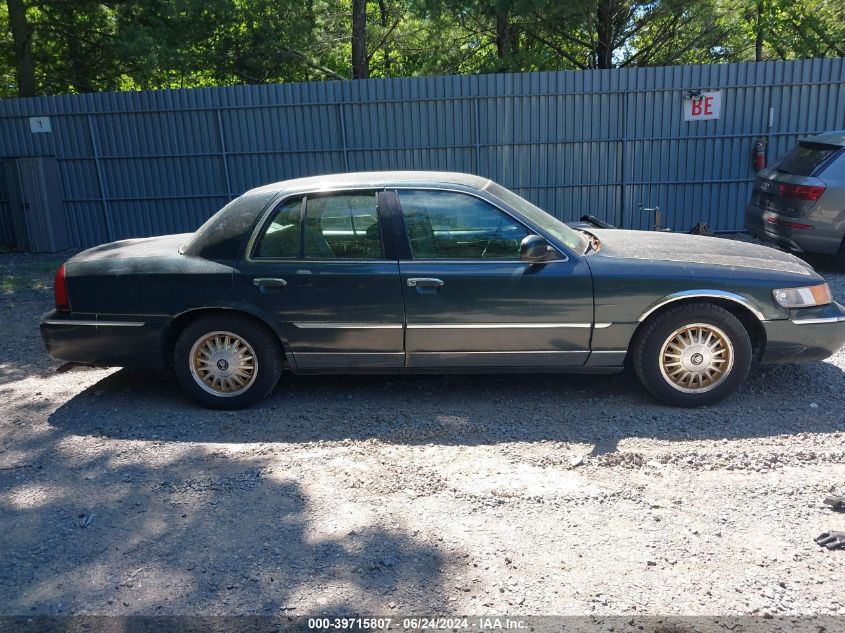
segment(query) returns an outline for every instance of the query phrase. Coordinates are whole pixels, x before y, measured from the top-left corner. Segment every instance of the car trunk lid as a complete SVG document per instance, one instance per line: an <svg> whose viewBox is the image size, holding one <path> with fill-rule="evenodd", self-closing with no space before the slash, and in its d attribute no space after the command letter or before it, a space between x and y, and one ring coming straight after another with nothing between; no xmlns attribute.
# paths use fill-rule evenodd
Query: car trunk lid
<svg viewBox="0 0 845 633"><path fill-rule="evenodd" d="M177 255L180 249L191 237L193 233L185 233L143 238L129 239L103 244L81 252L70 259L69 263L87 262L110 259L135 259Z"/></svg>

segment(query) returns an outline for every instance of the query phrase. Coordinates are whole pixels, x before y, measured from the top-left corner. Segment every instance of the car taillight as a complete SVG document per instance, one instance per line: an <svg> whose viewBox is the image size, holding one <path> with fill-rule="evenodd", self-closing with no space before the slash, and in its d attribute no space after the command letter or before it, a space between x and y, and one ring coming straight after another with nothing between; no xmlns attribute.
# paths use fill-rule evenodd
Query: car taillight
<svg viewBox="0 0 845 633"><path fill-rule="evenodd" d="M770 216L765 218L765 222L770 224L783 226L794 229L803 230L814 230L814 226L809 224L793 222Z"/></svg>
<svg viewBox="0 0 845 633"><path fill-rule="evenodd" d="M65 275L65 264L62 264L56 272L54 283L54 290L55 306L58 311L70 312L70 306Z"/></svg>
<svg viewBox="0 0 845 633"><path fill-rule="evenodd" d="M782 184L779 185L779 193L781 197L806 200L815 201L826 191L826 186L797 185L793 184Z"/></svg>

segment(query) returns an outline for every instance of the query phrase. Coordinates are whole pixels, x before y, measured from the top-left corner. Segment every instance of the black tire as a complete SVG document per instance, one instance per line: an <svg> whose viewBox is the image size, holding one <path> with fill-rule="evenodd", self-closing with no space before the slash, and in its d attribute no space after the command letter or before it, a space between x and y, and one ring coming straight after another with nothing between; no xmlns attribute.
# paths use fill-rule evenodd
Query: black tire
<svg viewBox="0 0 845 633"><path fill-rule="evenodd" d="M718 402L734 393L746 378L751 367L753 350L749 334L740 320L722 307L707 303L696 303L671 307L649 319L638 333L632 345L632 358L635 371L642 384L660 401L673 406L688 407L704 406ZM723 358L732 357L732 364L726 361L719 361L718 366L725 369L719 372L714 370L712 379L701 377L697 379L689 377L696 371L684 372L677 366L661 369L663 348L676 333L682 331L681 337L685 337L708 328L719 339L723 334L729 345L722 343L722 347L729 351L714 354L712 358ZM678 369L691 380L712 380L710 385L677 385L669 377L669 373ZM681 357L685 358L686 366L695 369L693 363L703 355L694 353L702 348L690 345ZM684 328L700 325L705 328L695 328L690 332ZM667 353L674 353L679 350L667 348ZM705 366L714 367L705 361ZM680 359L671 362L680 363Z"/></svg>
<svg viewBox="0 0 845 633"><path fill-rule="evenodd" d="M280 342L270 329L250 318L236 315L221 314L202 317L189 324L177 339L174 351L174 370L181 385L190 396L205 407L230 410L245 408L266 397L277 384L282 372L282 352ZM249 380L240 373L226 382L236 388L231 390L231 395L224 393L222 383L216 390L207 384L204 388L200 383L202 374L213 379L206 369L191 369L194 362L193 348L214 332L229 333L237 337L245 346L241 348L246 357L253 356L254 360L245 362L246 371L252 366L255 374L249 373ZM239 386L234 383L235 378L246 385ZM228 362L223 359L226 364L223 369L230 371ZM229 339L233 344L235 339Z"/></svg>

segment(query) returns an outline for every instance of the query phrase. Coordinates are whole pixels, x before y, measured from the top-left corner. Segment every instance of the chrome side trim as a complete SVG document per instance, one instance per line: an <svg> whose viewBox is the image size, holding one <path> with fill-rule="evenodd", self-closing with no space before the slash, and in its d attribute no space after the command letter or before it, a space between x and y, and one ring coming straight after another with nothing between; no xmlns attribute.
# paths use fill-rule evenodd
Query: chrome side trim
<svg viewBox="0 0 845 633"><path fill-rule="evenodd" d="M480 324L476 323L468 324L459 323L455 324L408 324L408 329L540 329L563 328L581 328L586 329L594 326L590 323L488 323ZM400 329L405 327L401 324L355 323L325 322L293 322L294 326L300 329ZM609 327L612 323L600 323L595 325L596 329Z"/></svg>
<svg viewBox="0 0 845 633"><path fill-rule="evenodd" d="M796 319L792 319L792 323L799 325L821 324L845 322L845 315L839 315L839 316L815 318Z"/></svg>
<svg viewBox="0 0 845 633"><path fill-rule="evenodd" d="M145 325L145 322L125 321L101 321L79 320L44 320L43 323L49 325L62 325L85 326L98 326L121 327L141 327Z"/></svg>
<svg viewBox="0 0 845 633"><path fill-rule="evenodd" d="M690 290L673 293L651 305L646 311L641 314L637 320L639 322L643 321L656 310L670 303L680 300L694 298L717 298L732 301L741 305L750 311L761 321L767 320L760 310L755 307L748 299L738 294L726 291L710 289L701 289L699 290Z"/></svg>
<svg viewBox="0 0 845 633"><path fill-rule="evenodd" d="M614 324L611 322L606 322L602 323L596 323L592 326L596 329L604 329L609 327Z"/></svg>
<svg viewBox="0 0 845 633"><path fill-rule="evenodd" d="M582 354L589 353L589 350L513 350L509 351L433 351L411 352L409 353L417 356L434 355L502 355L551 354Z"/></svg>
<svg viewBox="0 0 845 633"><path fill-rule="evenodd" d="M383 357L404 356L405 352L292 352L298 356L303 356L316 357L323 356L327 357L332 356L367 357Z"/></svg>
<svg viewBox="0 0 845 633"><path fill-rule="evenodd" d="M475 323L469 324L461 323L451 324L448 323L444 324L408 324L408 329L518 329L541 328L588 328L592 327L592 323L485 323L481 324Z"/></svg>
<svg viewBox="0 0 845 633"><path fill-rule="evenodd" d="M330 322L293 322L294 326L300 329L402 329L404 324L357 323Z"/></svg>

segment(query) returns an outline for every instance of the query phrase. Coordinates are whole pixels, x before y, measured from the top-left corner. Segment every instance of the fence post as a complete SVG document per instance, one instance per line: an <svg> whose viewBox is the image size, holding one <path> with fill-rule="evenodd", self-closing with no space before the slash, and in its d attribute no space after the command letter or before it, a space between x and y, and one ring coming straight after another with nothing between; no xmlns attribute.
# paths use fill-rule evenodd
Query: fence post
<svg viewBox="0 0 845 633"><path fill-rule="evenodd" d="M350 170L348 153L347 138L345 120L345 103L339 103L339 110L341 133L342 148L344 159L345 171L349 172Z"/></svg>
<svg viewBox="0 0 845 633"><path fill-rule="evenodd" d="M627 131L628 91L620 92L621 130L621 146L620 169L621 171L619 179L620 187L620 214L618 222L615 224L620 228L624 228L626 204L627 176L626 172L627 168Z"/></svg>
<svg viewBox="0 0 845 633"><path fill-rule="evenodd" d="M222 121L222 117L220 108L216 108L216 114L221 152L221 155L223 163L227 190L227 195L230 200L233 199L232 186L228 162L228 158Z"/></svg>
<svg viewBox="0 0 845 633"><path fill-rule="evenodd" d="M112 241L114 238L114 233L111 222L110 213L110 209L106 192L106 187L105 178L101 162L98 141L91 114L87 114L86 117L88 124L93 156L97 173L101 201L107 241Z"/></svg>
<svg viewBox="0 0 845 633"><path fill-rule="evenodd" d="M480 109L479 98L477 95L474 99L475 134L475 149L476 167L474 171L476 174L480 174L480 152L481 148L480 133Z"/></svg>

